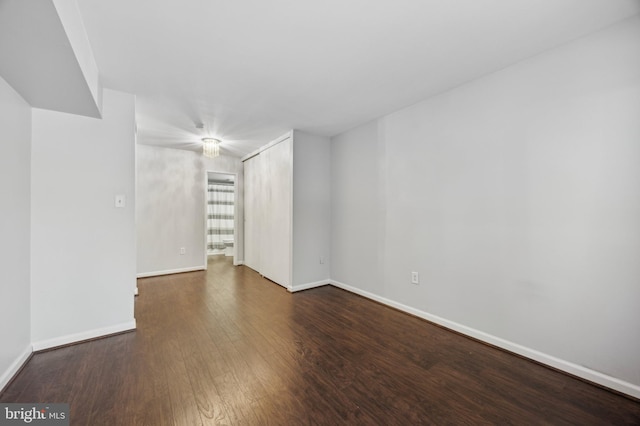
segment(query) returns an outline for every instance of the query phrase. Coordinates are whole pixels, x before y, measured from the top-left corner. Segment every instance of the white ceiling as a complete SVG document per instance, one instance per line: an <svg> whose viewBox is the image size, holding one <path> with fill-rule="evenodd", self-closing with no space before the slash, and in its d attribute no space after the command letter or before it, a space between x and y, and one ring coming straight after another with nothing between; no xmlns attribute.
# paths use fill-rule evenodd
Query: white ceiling
<svg viewBox="0 0 640 426"><path fill-rule="evenodd" d="M137 95L138 142L194 150L204 135L223 139L223 153L241 157L293 128L327 136L331 136L611 24L640 12L640 0L227 0L77 0L104 86ZM198 121L205 125L202 131L194 126Z"/></svg>

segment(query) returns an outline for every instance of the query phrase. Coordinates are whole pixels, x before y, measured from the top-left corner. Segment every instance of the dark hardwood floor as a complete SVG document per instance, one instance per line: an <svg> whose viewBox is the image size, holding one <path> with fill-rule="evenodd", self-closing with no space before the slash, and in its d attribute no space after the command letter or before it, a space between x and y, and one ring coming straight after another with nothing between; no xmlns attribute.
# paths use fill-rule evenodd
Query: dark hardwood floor
<svg viewBox="0 0 640 426"><path fill-rule="evenodd" d="M206 424L285 425L317 424L322 425L357 424L376 425L451 424L544 424L561 425L640 424L640 403L448 331L424 321L329 286L292 294L245 267L232 267L230 258L218 257L210 260L208 273L196 272L139 280L140 295L136 301L137 331L36 354L0 397L0 402L70 402L72 425L194 425Z"/></svg>

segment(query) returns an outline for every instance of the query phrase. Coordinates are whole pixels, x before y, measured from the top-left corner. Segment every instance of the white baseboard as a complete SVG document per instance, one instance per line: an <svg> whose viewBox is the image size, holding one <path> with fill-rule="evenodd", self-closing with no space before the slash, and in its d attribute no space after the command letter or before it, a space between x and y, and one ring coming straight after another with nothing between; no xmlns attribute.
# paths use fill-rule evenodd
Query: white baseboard
<svg viewBox="0 0 640 426"><path fill-rule="evenodd" d="M140 273L137 274L137 278L142 278L174 274L187 272L200 271L206 270L205 266L203 265L201 266L189 267L185 268L181 268L169 270L155 271Z"/></svg>
<svg viewBox="0 0 640 426"><path fill-rule="evenodd" d="M334 280L330 280L330 284L334 286L397 309L429 321L449 329L501 348L589 381L631 396L640 399L640 386L625 381L585 367L541 352L509 341L475 329L443 318L408 306Z"/></svg>
<svg viewBox="0 0 640 426"><path fill-rule="evenodd" d="M242 265L245 263L242 261L238 261L234 260L233 265L236 266Z"/></svg>
<svg viewBox="0 0 640 426"><path fill-rule="evenodd" d="M0 376L0 391L5 387L22 367L29 358L33 351L32 345L28 345L18 357L14 361Z"/></svg>
<svg viewBox="0 0 640 426"><path fill-rule="evenodd" d="M292 286L292 287L288 288L289 292L293 293L296 292L314 288L323 286L331 284L329 279L325 279L325 280L302 284Z"/></svg>
<svg viewBox="0 0 640 426"><path fill-rule="evenodd" d="M53 338L32 343L33 347L33 351L39 351L65 345L81 342L87 340L136 329L136 321L135 320L128 322L98 329L95 329L73 334Z"/></svg>

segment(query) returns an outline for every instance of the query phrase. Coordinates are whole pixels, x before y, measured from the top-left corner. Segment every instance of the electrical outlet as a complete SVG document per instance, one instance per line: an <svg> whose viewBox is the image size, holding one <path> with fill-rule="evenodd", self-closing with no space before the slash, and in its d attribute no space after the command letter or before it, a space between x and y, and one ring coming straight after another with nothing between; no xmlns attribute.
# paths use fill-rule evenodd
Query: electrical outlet
<svg viewBox="0 0 640 426"><path fill-rule="evenodd" d="M186 248L182 247L179 251L180 255L185 255L186 253Z"/></svg>
<svg viewBox="0 0 640 426"><path fill-rule="evenodd" d="M419 284L419 276L418 272L414 272L416 271L412 272L411 273L411 283L416 285Z"/></svg>

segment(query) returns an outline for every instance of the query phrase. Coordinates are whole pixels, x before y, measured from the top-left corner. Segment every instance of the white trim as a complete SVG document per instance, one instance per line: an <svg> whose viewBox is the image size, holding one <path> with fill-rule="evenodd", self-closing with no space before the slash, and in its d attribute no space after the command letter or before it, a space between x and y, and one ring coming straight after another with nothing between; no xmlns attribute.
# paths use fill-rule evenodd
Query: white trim
<svg viewBox="0 0 640 426"><path fill-rule="evenodd" d="M32 343L33 347L33 351L38 351L79 342L100 337L105 337L109 335L136 329L136 322L134 318L132 321L98 329L95 329L45 340Z"/></svg>
<svg viewBox="0 0 640 426"><path fill-rule="evenodd" d="M139 294L139 290L137 286L135 287L134 296L138 296Z"/></svg>
<svg viewBox="0 0 640 426"><path fill-rule="evenodd" d="M424 319L449 329L471 337L549 366L614 390L627 394L636 398L640 398L640 386L625 381L588 368L503 339L481 331L402 304L394 301L331 279L329 284L397 309Z"/></svg>
<svg viewBox="0 0 640 426"><path fill-rule="evenodd" d="M141 273L137 273L137 278L143 278L156 276L167 275L186 272L201 271L205 270L204 264L201 266L191 267L174 269L170 270L156 271Z"/></svg>
<svg viewBox="0 0 640 426"><path fill-rule="evenodd" d="M290 161L289 166L289 216L290 220L289 227L289 245L288 249L289 269L289 274L290 292L294 292L297 291L293 283L294 281L294 200L294 169L295 165L294 158L294 131L292 130L289 134L290 142L289 157Z"/></svg>
<svg viewBox="0 0 640 426"><path fill-rule="evenodd" d="M259 154L269 148L275 145L288 139L293 137L293 129L283 135L261 147L247 155L241 158L241 163Z"/></svg>
<svg viewBox="0 0 640 426"><path fill-rule="evenodd" d="M233 265L235 266L244 265L244 261L242 260L236 261L234 256L234 260Z"/></svg>
<svg viewBox="0 0 640 426"><path fill-rule="evenodd" d="M29 358L33 351L33 346L29 344L23 351L14 361L2 374L0 377L0 392L8 384L23 366Z"/></svg>
<svg viewBox="0 0 640 426"><path fill-rule="evenodd" d="M204 209L203 216L203 223L204 233L203 238L204 258L203 262L204 266L204 270L208 270L208 231L207 227L208 217L208 181L209 171L205 169L204 178L204 198L203 205Z"/></svg>
<svg viewBox="0 0 640 426"><path fill-rule="evenodd" d="M240 214L239 215L240 210L239 183L239 178L238 173L234 173L234 236L233 257L234 261L238 256L239 246L241 243L238 237L240 235L239 230L240 224L239 220ZM244 199L242 202L244 208Z"/></svg>
<svg viewBox="0 0 640 426"><path fill-rule="evenodd" d="M305 290L319 287L327 285L330 285L330 279L327 279L298 285L294 285L290 288L287 289L292 293Z"/></svg>

